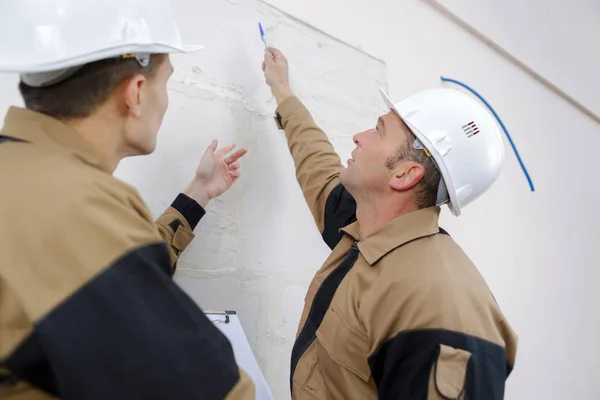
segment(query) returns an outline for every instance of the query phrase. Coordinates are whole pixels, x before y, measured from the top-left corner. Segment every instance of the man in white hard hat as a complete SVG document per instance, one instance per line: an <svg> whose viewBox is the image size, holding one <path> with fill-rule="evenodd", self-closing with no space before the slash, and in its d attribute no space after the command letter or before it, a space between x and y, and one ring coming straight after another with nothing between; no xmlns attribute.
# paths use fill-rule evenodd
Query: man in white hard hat
<svg viewBox="0 0 600 400"><path fill-rule="evenodd" d="M10 108L0 135L0 375L0 399L255 399L254 386L248 376L237 366L230 343L194 303L171 279L178 258L194 237L193 231L210 199L225 192L239 176L239 159L246 152L230 146L217 150L216 140L206 149L193 180L156 222L136 190L111 175L123 157L151 154L168 104L167 81L173 70L168 54L198 49L182 45L167 0L107 0L92 2L77 0L28 1L4 0L0 8L0 71L20 73L21 81L19 86L26 108Z"/></svg>
<svg viewBox="0 0 600 400"><path fill-rule="evenodd" d="M455 215L492 185L499 173L503 157L502 140L491 116L475 101L463 93L447 89L423 91L395 105L384 93L384 99L390 111L379 118L375 126L354 136L355 148L345 169L324 132L317 127L309 112L290 90L287 61L280 51L271 48L265 55L263 67L267 81L277 101L276 122L285 132L296 169L297 178L323 239L333 251L310 284L292 353L290 385L293 399L461 399L494 400L503 398L506 379L515 363L516 337L476 268L460 248L438 224L439 206L446 203Z"/></svg>

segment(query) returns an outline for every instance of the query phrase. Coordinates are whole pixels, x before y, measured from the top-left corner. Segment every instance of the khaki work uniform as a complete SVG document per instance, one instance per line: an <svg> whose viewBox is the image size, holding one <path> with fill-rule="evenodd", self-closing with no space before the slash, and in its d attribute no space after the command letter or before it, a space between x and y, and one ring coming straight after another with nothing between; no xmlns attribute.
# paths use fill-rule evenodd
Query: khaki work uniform
<svg viewBox="0 0 600 400"><path fill-rule="evenodd" d="M29 110L11 108L0 133L0 286L0 398L5 399L195 399L254 399L254 384L236 365L230 343L195 304L171 279L178 257L194 237L193 230L205 211L194 201L181 193L156 223L136 190L115 178L97 152L81 137L60 121Z"/></svg>
<svg viewBox="0 0 600 400"><path fill-rule="evenodd" d="M309 112L295 96L282 102L276 113L277 125L285 131L296 168L296 175L306 200L324 240L333 251L309 286L296 340L292 352L290 384L294 400L313 399L437 399L497 400L503 398L505 383L515 361L517 338L500 310L480 273L458 245L438 225L439 207L426 208L391 220L377 232L360 241L355 201L340 183L338 176L343 167L327 137L316 125Z"/></svg>

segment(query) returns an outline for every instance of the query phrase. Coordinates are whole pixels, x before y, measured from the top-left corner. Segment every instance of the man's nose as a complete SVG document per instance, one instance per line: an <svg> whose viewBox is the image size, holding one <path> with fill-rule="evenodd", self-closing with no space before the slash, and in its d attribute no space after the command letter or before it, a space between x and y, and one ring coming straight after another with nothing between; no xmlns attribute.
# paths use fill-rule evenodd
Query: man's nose
<svg viewBox="0 0 600 400"><path fill-rule="evenodd" d="M362 136L365 134L370 132L372 130L367 130L355 134L353 137L353 142L357 145L359 145L362 140Z"/></svg>
<svg viewBox="0 0 600 400"><path fill-rule="evenodd" d="M360 142L362 135L367 131L364 131L357 133L353 136L353 140L356 145L359 145L359 140Z"/></svg>

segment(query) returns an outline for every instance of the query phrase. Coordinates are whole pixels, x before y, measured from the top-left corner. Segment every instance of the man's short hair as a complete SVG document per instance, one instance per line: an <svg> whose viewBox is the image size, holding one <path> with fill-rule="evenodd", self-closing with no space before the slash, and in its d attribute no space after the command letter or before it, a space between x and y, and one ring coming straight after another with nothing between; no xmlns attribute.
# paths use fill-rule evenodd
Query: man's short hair
<svg viewBox="0 0 600 400"><path fill-rule="evenodd" d="M27 109L36 111L61 120L74 120L88 117L101 105L106 102L117 86L125 80L137 74L141 74L148 77L153 77L166 58L165 54L152 54L148 67L142 67L135 58L116 58L106 59L90 63L84 66L68 79L46 87L33 87L25 84L22 80L19 84L19 89Z"/></svg>
<svg viewBox="0 0 600 400"><path fill-rule="evenodd" d="M419 209L435 206L436 205L439 183L440 185L441 175L432 158L422 149L416 149L413 145L416 138L406 125L405 127L406 131L409 132L409 137L405 144L398 149L395 155L391 157L386 161L386 165L389 169L393 169L397 162L401 160L409 160L423 165L425 172L423 177L417 186L416 198L415 200L416 204Z"/></svg>

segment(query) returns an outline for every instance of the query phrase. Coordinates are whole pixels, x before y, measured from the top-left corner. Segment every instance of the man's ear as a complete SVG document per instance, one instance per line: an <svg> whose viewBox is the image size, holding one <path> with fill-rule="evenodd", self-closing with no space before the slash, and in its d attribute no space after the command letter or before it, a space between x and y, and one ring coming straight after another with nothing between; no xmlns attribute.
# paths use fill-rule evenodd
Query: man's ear
<svg viewBox="0 0 600 400"><path fill-rule="evenodd" d="M136 74L123 82L123 86L122 90L123 96L123 104L124 104L126 113L136 118L140 118L142 114L142 108L141 106L143 98L143 89L146 82L146 77L140 74Z"/></svg>
<svg viewBox="0 0 600 400"><path fill-rule="evenodd" d="M421 164L414 162L405 163L395 170L389 181L389 185L393 190L400 191L407 191L417 186L424 176L425 168Z"/></svg>

